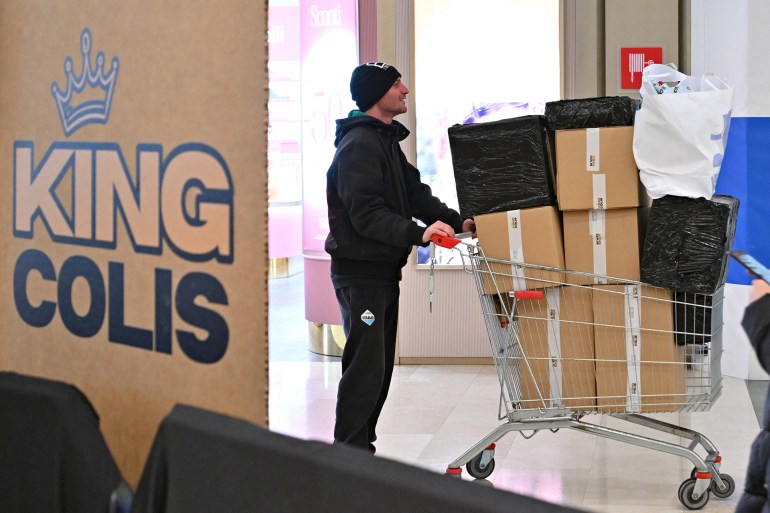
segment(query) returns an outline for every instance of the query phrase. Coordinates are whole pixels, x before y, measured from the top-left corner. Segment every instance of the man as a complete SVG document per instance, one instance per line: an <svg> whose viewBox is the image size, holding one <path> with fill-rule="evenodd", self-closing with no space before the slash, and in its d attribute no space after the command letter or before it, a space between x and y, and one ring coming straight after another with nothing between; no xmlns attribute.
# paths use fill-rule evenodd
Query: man
<svg viewBox="0 0 770 513"><path fill-rule="evenodd" d="M770 483L770 393L766 396L762 426L762 430L753 443L745 483L744 492L736 509L736 513L759 513L770 510L770 501L768 497L768 487ZM758 361L765 371L770 372L770 285L763 280L757 279L752 282L751 302L745 310L742 325L757 355Z"/></svg>
<svg viewBox="0 0 770 513"><path fill-rule="evenodd" d="M408 129L392 118L407 111L406 96L409 92L396 68L384 63L366 63L353 70L350 85L351 94L358 107L344 119L337 120L334 159L327 173L327 200L330 231L324 247L331 256L331 276L342 315L343 328L347 338L342 358L342 375L338 390L334 441L375 452L376 424L387 396L394 365L401 272L414 245L426 245L433 235L454 236L455 232L471 230L472 224L432 195L430 187L421 183L418 170L408 162L398 143L409 135ZM423 220L427 227L418 225L412 218Z"/></svg>

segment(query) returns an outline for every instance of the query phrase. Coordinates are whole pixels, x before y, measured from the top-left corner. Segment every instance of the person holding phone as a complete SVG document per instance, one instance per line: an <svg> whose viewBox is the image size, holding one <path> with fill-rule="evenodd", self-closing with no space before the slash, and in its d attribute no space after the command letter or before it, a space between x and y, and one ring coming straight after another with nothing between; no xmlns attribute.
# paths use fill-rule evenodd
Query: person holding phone
<svg viewBox="0 0 770 513"><path fill-rule="evenodd" d="M736 509L736 513L759 513L770 509L770 502L768 502L768 490L770 483L770 394L768 394L765 401L762 430L756 438L752 446L745 484L744 492ZM742 325L757 355L760 364L766 371L770 373L770 284L761 279L755 279L752 283L751 302L745 310Z"/></svg>

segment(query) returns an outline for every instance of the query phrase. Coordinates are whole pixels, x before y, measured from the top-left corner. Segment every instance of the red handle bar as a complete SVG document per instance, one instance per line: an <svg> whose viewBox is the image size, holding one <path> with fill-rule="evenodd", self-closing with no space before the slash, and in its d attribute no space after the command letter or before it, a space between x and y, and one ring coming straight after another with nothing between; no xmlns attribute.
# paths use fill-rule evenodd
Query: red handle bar
<svg viewBox="0 0 770 513"><path fill-rule="evenodd" d="M543 291L539 290L525 290L521 291L515 291L513 294L514 298L519 299L529 299L538 300L543 298Z"/></svg>
<svg viewBox="0 0 770 513"><path fill-rule="evenodd" d="M454 248L461 240L453 237L447 237L436 234L432 234L432 241L437 245L445 248L450 249Z"/></svg>

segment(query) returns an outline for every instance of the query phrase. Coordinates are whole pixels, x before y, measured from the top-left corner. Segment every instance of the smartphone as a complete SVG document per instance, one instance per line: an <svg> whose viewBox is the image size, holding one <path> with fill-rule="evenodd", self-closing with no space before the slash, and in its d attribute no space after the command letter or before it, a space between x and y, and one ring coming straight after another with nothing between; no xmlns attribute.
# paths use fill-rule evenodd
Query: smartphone
<svg viewBox="0 0 770 513"><path fill-rule="evenodd" d="M750 272L749 273L761 279L770 284L770 271L749 254L743 251L735 250L737 251L730 251L729 254Z"/></svg>

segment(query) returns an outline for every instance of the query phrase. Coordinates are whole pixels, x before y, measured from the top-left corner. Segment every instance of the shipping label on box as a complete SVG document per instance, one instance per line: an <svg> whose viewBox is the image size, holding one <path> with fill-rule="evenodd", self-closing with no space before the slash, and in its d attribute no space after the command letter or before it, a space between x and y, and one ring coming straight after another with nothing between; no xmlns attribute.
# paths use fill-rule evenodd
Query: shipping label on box
<svg viewBox="0 0 770 513"><path fill-rule="evenodd" d="M565 130L557 130L556 135L557 200L561 211L575 210L608 209L636 207L641 205L639 175L632 149L633 135L633 126Z"/></svg>
<svg viewBox="0 0 770 513"><path fill-rule="evenodd" d="M487 214L475 217L478 242L484 258L479 260L485 294L558 286L562 280L559 271L526 268L515 263L525 263L560 269L564 268L564 257L561 222L558 210L554 207L538 207L534 208Z"/></svg>
<svg viewBox="0 0 770 513"><path fill-rule="evenodd" d="M684 349L675 343L671 292L664 289L636 285L598 285L592 287L596 370L597 403L599 411L607 413L647 413L677 411L686 401L686 363Z"/></svg>
<svg viewBox="0 0 770 513"><path fill-rule="evenodd" d="M543 299L537 300L517 300L516 308L517 330L520 352L515 362L521 385L521 406L526 409L563 407L584 411L594 410L596 403L596 388L594 359L593 314L590 287L565 286L546 289Z"/></svg>
<svg viewBox="0 0 770 513"><path fill-rule="evenodd" d="M640 281L640 227L637 208L624 209L576 211L563 212L565 262L567 269L587 274L572 274L568 275L570 283L589 284L598 284L619 283L614 278L635 281Z"/></svg>

